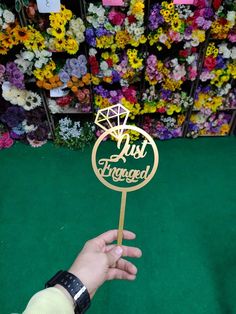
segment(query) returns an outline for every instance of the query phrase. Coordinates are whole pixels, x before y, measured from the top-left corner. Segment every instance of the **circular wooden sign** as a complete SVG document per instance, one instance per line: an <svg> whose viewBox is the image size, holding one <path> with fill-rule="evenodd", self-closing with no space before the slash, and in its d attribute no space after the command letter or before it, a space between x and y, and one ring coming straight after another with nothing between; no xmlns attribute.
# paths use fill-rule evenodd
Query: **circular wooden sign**
<svg viewBox="0 0 236 314"><path fill-rule="evenodd" d="M104 185L113 190L124 192L131 192L139 189L145 186L153 177L157 169L159 160L158 150L154 141L150 135L140 128L130 125L118 125L107 130L97 139L92 152L92 166L97 177ZM117 140L117 153L110 156L106 156L98 159L98 151L105 138L110 135L115 136ZM129 134L124 131L129 130L135 131L142 135L143 139L142 144L131 143ZM136 163L138 167L133 168ZM130 166L128 165L128 159Z"/></svg>

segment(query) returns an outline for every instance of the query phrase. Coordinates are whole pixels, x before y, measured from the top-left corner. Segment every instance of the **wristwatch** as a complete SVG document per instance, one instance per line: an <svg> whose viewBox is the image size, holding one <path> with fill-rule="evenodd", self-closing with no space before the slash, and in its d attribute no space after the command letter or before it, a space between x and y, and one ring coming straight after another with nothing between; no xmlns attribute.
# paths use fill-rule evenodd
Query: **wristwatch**
<svg viewBox="0 0 236 314"><path fill-rule="evenodd" d="M82 314L89 308L90 304L90 297L86 287L84 285L76 276L66 271L59 270L45 285L45 288L52 287L58 284L65 288L73 298L75 306L75 314Z"/></svg>

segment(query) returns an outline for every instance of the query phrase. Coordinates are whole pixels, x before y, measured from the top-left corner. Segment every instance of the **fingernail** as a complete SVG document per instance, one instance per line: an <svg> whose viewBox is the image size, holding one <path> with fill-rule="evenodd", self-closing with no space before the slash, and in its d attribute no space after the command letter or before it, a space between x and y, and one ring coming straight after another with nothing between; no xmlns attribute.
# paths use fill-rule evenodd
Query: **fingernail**
<svg viewBox="0 0 236 314"><path fill-rule="evenodd" d="M115 251L117 255L121 255L123 251L121 247L119 246L117 246L115 250Z"/></svg>

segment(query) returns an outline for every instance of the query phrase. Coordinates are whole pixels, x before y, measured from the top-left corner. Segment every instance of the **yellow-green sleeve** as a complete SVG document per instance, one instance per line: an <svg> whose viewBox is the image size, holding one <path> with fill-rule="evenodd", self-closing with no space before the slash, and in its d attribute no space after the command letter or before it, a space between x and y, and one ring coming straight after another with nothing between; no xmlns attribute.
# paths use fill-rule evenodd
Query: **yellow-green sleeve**
<svg viewBox="0 0 236 314"><path fill-rule="evenodd" d="M38 292L31 298L25 310L22 314L56 314L54 313L61 314L74 314L74 309L73 304L63 293L63 292L56 288L52 287L53 288L48 288Z"/></svg>

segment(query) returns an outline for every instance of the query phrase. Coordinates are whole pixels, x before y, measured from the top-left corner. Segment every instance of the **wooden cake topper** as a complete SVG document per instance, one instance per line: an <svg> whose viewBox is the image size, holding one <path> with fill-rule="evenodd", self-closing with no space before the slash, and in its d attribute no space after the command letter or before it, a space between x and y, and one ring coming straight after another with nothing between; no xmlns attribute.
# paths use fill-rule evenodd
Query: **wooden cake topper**
<svg viewBox="0 0 236 314"><path fill-rule="evenodd" d="M124 222L126 201L127 192L131 192L141 188L147 184L153 177L157 169L159 160L157 147L151 136L142 129L135 126L126 124L130 111L120 104L118 104L98 111L95 121L96 124L105 131L97 140L92 151L92 166L97 177L104 185L113 190L122 192L118 233L118 245L122 244ZM101 144L107 136L112 136L116 141L116 147L117 151L114 155L106 156L109 152L105 151L100 152L102 145ZM134 131L142 135L143 139L142 143L138 145L130 142L129 131ZM146 160L146 166L144 167L145 162Z"/></svg>

